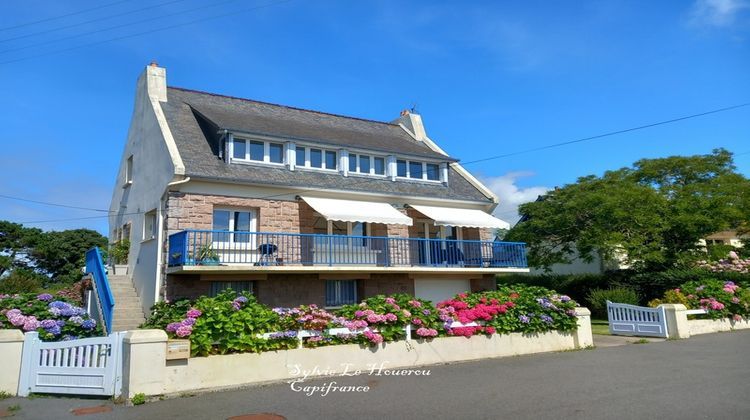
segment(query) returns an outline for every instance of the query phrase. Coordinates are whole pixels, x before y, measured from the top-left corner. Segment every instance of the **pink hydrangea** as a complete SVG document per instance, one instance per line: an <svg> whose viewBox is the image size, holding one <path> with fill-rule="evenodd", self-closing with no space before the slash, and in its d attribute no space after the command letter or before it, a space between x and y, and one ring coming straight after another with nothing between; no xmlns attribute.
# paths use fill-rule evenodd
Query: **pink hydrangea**
<svg viewBox="0 0 750 420"><path fill-rule="evenodd" d="M188 336L191 335L192 331L192 326L186 325L182 325L176 330L175 334L179 337L183 337L183 338Z"/></svg>
<svg viewBox="0 0 750 420"><path fill-rule="evenodd" d="M33 331L39 328L40 327L40 323L35 316L27 316L23 325L23 330L28 332L29 331Z"/></svg>
<svg viewBox="0 0 750 420"><path fill-rule="evenodd" d="M385 314L384 317L387 322L394 322L398 320L398 318L395 314L391 313L387 313L389 314Z"/></svg>
<svg viewBox="0 0 750 420"><path fill-rule="evenodd" d="M186 316L189 318L196 318L202 315L202 313L200 310L193 308L191 308L191 309L187 311Z"/></svg>
<svg viewBox="0 0 750 420"><path fill-rule="evenodd" d="M426 328L422 327L422 328L417 329L416 334L421 337L435 337L439 334L438 333L436 329Z"/></svg>
<svg viewBox="0 0 750 420"><path fill-rule="evenodd" d="M379 344L383 342L383 337L382 335L368 330L363 333L367 340L374 344Z"/></svg>
<svg viewBox="0 0 750 420"><path fill-rule="evenodd" d="M420 308L422 305L422 303L418 301L414 300L409 301L409 303L410 305L416 308Z"/></svg>
<svg viewBox="0 0 750 420"><path fill-rule="evenodd" d="M396 301L395 299L391 297L387 297L386 299L385 297L385 303L389 304L393 304L392 305L396 303Z"/></svg>

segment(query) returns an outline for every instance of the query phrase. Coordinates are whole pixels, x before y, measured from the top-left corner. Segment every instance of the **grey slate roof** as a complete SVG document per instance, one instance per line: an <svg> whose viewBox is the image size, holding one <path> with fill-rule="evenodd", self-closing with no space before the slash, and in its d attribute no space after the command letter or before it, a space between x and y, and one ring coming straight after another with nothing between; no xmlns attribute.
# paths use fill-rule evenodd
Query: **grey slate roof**
<svg viewBox="0 0 750 420"><path fill-rule="evenodd" d="M280 167L228 164L218 158L219 140L217 130L222 129L234 131L309 140L318 143L446 160L454 160L430 149L425 145L414 140L397 125L334 115L178 88L168 87L167 102L161 104L185 167L187 176L228 182L370 192L409 196L431 197L484 202L491 200L453 169L449 169L448 186L414 181L392 181L380 178L357 177L312 170L290 170Z"/></svg>

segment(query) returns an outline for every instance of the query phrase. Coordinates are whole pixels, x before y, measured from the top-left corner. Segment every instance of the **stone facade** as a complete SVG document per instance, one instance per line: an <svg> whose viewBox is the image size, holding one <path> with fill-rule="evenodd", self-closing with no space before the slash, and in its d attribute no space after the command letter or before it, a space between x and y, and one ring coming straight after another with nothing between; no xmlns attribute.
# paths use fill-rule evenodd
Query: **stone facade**
<svg viewBox="0 0 750 420"><path fill-rule="evenodd" d="M337 274L335 278L325 274L268 273L264 274L199 276L201 275L166 275L166 299L173 300L179 298L195 299L210 292L211 281L253 281L255 294L260 302L270 306L294 306L302 304L317 304L325 307L325 284L328 279L357 280L358 298L362 299L380 294L406 293L414 295L414 280L406 273ZM315 233L315 221L322 217L303 201L274 200L176 192L170 192L166 208L167 217L166 222L167 235L187 229L211 230L213 226L213 212L215 208L252 209L256 211L257 230L261 232L298 233ZM402 238L424 238L424 225L416 220L424 221L425 217L412 208L399 209L400 211L415 220L414 226L371 224L371 235L377 237ZM407 265L420 259L420 251L415 241L390 241L387 251L391 262L395 265ZM495 288L494 274L489 274L471 279L471 291L491 290ZM463 239L468 240L491 240L495 237L490 229L463 228ZM163 250L168 251L166 241ZM377 246L373 240L373 248Z"/></svg>

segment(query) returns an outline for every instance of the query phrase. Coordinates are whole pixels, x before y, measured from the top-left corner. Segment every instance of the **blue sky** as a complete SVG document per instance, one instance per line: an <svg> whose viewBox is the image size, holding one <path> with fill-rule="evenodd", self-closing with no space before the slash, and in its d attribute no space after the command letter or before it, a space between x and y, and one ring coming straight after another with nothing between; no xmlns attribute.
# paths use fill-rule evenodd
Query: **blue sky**
<svg viewBox="0 0 750 420"><path fill-rule="evenodd" d="M132 110L136 77L147 63L155 59L168 70L168 84L378 120L393 120L401 110L415 106L425 121L428 134L452 155L466 162L743 103L750 101L750 0L520 2L353 1L132 0L85 13L0 31L0 194L102 209L107 209ZM512 221L516 206L555 186L573 182L577 177L626 166L638 159L704 153L721 146L740 154L750 150L750 106L727 112L570 146L466 165L505 200L495 214ZM67 14L115 1L29 1L0 3L0 28ZM58 208L0 199L0 219L24 222L100 216L94 212ZM34 224L45 229L89 227L106 233L106 217L83 220ZM131 35L219 15L223 17L140 36ZM750 152L736 158L737 169L750 176Z"/></svg>

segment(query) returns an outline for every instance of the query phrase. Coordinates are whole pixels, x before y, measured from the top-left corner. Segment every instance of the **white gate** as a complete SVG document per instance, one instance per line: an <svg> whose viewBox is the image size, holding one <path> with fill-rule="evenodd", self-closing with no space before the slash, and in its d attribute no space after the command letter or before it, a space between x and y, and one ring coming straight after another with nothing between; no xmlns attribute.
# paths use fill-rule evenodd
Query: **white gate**
<svg viewBox="0 0 750 420"><path fill-rule="evenodd" d="M40 340L37 332L25 333L20 380L18 391L18 396L27 396L31 393L48 393L111 396L119 396L122 388L122 366L121 355L123 332L113 333L107 336L55 342L45 342Z"/></svg>
<svg viewBox="0 0 750 420"><path fill-rule="evenodd" d="M607 301L607 307L609 328L610 334L615 335L644 336L661 337L665 338L668 337L664 307L651 308L619 303L614 303Z"/></svg>

